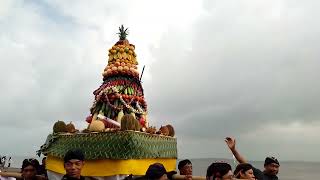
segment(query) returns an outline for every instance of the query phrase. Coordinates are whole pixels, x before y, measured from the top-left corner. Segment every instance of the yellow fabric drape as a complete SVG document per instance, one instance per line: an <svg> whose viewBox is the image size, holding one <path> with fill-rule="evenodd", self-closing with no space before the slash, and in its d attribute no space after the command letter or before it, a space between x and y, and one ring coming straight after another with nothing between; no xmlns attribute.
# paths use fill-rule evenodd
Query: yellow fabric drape
<svg viewBox="0 0 320 180"><path fill-rule="evenodd" d="M162 163L165 167L167 171L171 171L176 169L176 159L168 159L162 158L160 159L139 159L117 160L110 159L96 160L86 160L81 174L83 176L112 176L120 174L144 175L149 166L150 165L157 162ZM61 174L65 174L65 171L63 163L63 159L58 158L53 156L47 156L46 167L47 169Z"/></svg>

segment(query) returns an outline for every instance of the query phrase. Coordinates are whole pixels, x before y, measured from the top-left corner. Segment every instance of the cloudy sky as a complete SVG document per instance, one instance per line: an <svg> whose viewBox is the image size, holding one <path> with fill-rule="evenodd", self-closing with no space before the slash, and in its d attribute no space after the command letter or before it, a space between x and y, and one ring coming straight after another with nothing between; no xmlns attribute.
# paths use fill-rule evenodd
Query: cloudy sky
<svg viewBox="0 0 320 180"><path fill-rule="evenodd" d="M118 39L116 33L121 23L130 28L129 42L135 44L141 71L143 65L146 65L143 84L148 105L151 125L173 124L177 131L179 158L215 157L220 158L232 158L222 139L229 135L237 138L238 148L250 160L263 160L266 155L278 156L280 161L293 160L318 161L320 146L320 103L319 92L320 42L319 1L281 0L193 0L170 0L152 1L148 0L126 1L85 1L45 0L41 1L25 0L0 0L0 81L1 85L0 102L0 154L34 155L52 130L52 126L56 120L73 121L79 129L86 128L85 118L88 114L94 97L92 93L102 82L101 74L107 63L107 51Z"/></svg>

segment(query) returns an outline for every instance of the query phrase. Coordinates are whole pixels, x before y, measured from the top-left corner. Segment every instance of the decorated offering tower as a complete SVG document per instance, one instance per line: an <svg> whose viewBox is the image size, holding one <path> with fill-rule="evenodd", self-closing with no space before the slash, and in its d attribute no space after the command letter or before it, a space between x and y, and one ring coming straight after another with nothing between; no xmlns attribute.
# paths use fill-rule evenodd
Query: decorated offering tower
<svg viewBox="0 0 320 180"><path fill-rule="evenodd" d="M136 175L144 175L149 165L158 162L162 163L168 171L174 170L176 166L177 150L177 143L174 134L174 128L170 125L163 126L157 131L155 127L149 126L147 112L147 104L144 97L144 92L137 66L138 65L137 56L135 52L135 46L127 41L128 30L121 26L119 29L119 41L114 44L108 51L108 63L103 72L103 82L101 86L93 92L95 99L91 108L89 116L86 119L88 126L85 130L78 131L73 123L66 124L62 121L58 121L54 124L53 133L49 134L45 143L37 153L47 155L46 169L56 177L65 173L63 162L64 154L71 149L81 149L85 155L85 165L82 171L82 176L101 177L106 177L131 174Z"/></svg>
<svg viewBox="0 0 320 180"><path fill-rule="evenodd" d="M102 120L107 128L120 127L122 117L126 114L130 114L138 120L136 124L131 124L136 126L136 130L140 129L139 127L146 129L148 125L146 117L147 117L147 105L144 98L143 88L140 82L139 73L137 69L138 62L137 62L135 50L135 46L126 39L127 34L127 30L122 25L119 29L119 40L109 51L109 55L108 64L104 70L103 75L104 83L94 92L95 100L91 109L91 115L86 119L90 123L89 130L100 131L104 129L99 127L101 126L95 124L101 124L100 122L96 122L96 120Z"/></svg>

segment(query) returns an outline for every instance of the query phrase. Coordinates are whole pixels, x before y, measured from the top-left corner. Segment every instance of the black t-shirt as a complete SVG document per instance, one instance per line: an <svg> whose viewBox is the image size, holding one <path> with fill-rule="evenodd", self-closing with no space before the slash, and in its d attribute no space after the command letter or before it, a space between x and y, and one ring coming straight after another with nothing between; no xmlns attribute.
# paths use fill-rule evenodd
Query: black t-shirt
<svg viewBox="0 0 320 180"><path fill-rule="evenodd" d="M43 176L47 177L47 172L45 168L45 166L41 165L40 164L39 168L38 172L39 170L38 174Z"/></svg>
<svg viewBox="0 0 320 180"><path fill-rule="evenodd" d="M68 175L64 175L62 179L63 180L84 180L86 179L82 176L81 175L80 179L75 178L67 176Z"/></svg>
<svg viewBox="0 0 320 180"><path fill-rule="evenodd" d="M278 177L275 175L268 175L263 172L260 170L253 167L253 171L256 179L261 180L278 180Z"/></svg>

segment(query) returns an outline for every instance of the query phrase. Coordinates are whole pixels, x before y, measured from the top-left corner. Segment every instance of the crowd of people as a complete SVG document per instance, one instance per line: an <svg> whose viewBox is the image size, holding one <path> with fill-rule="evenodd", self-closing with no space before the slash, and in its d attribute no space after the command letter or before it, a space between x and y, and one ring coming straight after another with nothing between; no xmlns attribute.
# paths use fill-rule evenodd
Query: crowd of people
<svg viewBox="0 0 320 180"><path fill-rule="evenodd" d="M207 169L206 174L206 180L232 180L236 179L259 180L278 180L277 174L278 174L280 165L278 160L273 157L266 157L264 164L264 170L259 170L249 163L239 152L236 148L236 140L228 136L225 140L227 145L239 163L233 172L231 165L226 162L222 161L213 162ZM125 178L127 180L163 180L174 179L178 175L184 179L189 180L193 179L193 173L192 162L187 159L178 162L178 167L179 173L174 171L168 172L164 166L160 163L151 164L147 170L144 176L140 176L138 177L131 175ZM64 159L64 166L66 173L61 180L85 180L85 177L81 177L81 171L84 165L85 157L82 151L78 149L74 150L71 150L66 153ZM41 166L36 159L25 159L22 164L22 180L43 180L47 179L45 164L46 159L44 158Z"/></svg>
<svg viewBox="0 0 320 180"><path fill-rule="evenodd" d="M10 167L11 165L11 157L9 157L8 162L7 161L7 157L5 156L0 156L0 168L4 168L5 166ZM7 163L7 165L5 164Z"/></svg>

